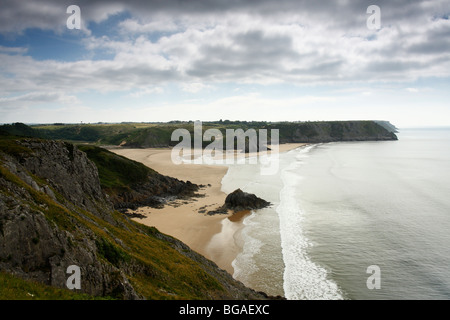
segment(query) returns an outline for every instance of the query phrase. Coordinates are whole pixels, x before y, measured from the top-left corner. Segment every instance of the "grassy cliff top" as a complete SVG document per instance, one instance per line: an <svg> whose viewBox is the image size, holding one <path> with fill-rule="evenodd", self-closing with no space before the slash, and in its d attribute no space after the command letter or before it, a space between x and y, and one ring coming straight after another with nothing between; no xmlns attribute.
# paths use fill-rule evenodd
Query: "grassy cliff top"
<svg viewBox="0 0 450 320"><path fill-rule="evenodd" d="M62 124L27 126L19 123L0 126L0 129L16 135L38 137L76 142L86 142L98 145L109 145L140 148L144 147L167 147L176 145L179 141L171 141L172 132L177 129L188 129L193 139L194 122L173 121L166 123L147 123L93 124ZM369 120L359 121L331 121L299 122L272 122L250 121L233 121L226 120L220 121L202 122L202 132L211 129L217 129L223 134L225 143L227 129L247 131L249 129L268 129L268 140L271 135L271 129L279 129L280 143L295 142L319 142L342 141L385 140L396 140L396 128L387 121L373 121ZM203 147L209 144L209 141L203 141Z"/></svg>

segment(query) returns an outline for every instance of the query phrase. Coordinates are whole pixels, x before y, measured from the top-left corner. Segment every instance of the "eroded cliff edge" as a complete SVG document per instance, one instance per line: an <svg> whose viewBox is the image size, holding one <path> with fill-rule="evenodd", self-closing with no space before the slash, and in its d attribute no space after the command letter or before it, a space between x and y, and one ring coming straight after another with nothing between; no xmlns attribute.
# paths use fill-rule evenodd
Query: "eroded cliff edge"
<svg viewBox="0 0 450 320"><path fill-rule="evenodd" d="M105 296L121 299L267 299L266 295L247 288L213 263L195 252L183 243L152 228L136 223L114 209L113 203L102 189L96 165L84 153L69 143L47 140L0 136L0 270L28 279L61 288L66 288L67 266L78 265L81 270L81 291L94 296Z"/></svg>

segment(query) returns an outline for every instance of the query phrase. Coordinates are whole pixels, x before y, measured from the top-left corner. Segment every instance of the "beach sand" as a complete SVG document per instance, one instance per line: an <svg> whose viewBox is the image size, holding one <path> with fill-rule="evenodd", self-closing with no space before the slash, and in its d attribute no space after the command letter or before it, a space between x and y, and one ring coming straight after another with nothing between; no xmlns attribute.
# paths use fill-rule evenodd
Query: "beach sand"
<svg viewBox="0 0 450 320"><path fill-rule="evenodd" d="M231 263L242 249L236 245L234 237L243 227L242 220L249 212L208 215L199 211L207 211L215 209L223 205L225 201L226 195L221 189L221 182L228 169L226 165L186 164L175 165L171 159L172 149L166 148L131 149L109 149L115 153L136 161L140 162L162 174L201 185L206 185L198 192L201 197L195 197L188 200L177 200L173 201L161 209L157 209L149 207L141 207L133 212L144 214L146 218L132 218L138 222L150 226L154 226L160 231L181 240L191 248L214 262L221 268L233 275L234 271ZM280 144L278 152L285 152L304 145L300 143L294 144Z"/></svg>

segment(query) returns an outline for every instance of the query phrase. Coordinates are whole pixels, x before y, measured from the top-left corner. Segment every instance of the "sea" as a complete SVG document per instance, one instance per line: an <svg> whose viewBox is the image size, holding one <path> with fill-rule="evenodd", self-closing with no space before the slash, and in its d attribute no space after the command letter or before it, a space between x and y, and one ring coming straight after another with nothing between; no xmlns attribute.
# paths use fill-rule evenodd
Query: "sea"
<svg viewBox="0 0 450 320"><path fill-rule="evenodd" d="M239 188L271 202L270 207L254 211L243 220L243 226L234 236L235 243L243 249L233 262L234 277L253 289L295 300L337 299L372 300L397 300L450 299L450 128L399 129L397 141L357 142L343 142L312 144L279 154L279 171L271 175L262 175L258 164L235 164L230 166L222 181L222 190L227 193Z"/></svg>

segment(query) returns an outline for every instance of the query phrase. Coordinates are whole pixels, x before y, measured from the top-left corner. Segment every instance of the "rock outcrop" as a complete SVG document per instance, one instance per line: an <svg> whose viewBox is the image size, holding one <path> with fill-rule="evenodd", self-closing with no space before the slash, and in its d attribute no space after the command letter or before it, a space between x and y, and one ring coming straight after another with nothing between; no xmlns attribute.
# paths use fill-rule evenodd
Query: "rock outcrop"
<svg viewBox="0 0 450 320"><path fill-rule="evenodd" d="M199 189L201 187L188 181L182 181L176 178L163 175L147 167L141 163L123 157L103 148L90 145L79 145L78 148L84 152L90 160L94 162L98 169L99 173L100 183L108 195L109 199L113 204L115 209L125 212L129 209L135 209L141 206L162 207L168 199L193 197Z"/></svg>
<svg viewBox="0 0 450 320"><path fill-rule="evenodd" d="M223 214L227 214L231 211L235 213L242 211L262 209L271 205L271 203L265 200L260 198L253 194L245 192L238 188L227 196L223 205L212 210L206 210L206 206L201 209L203 210L199 210L199 213L205 213L209 215Z"/></svg>
<svg viewBox="0 0 450 320"><path fill-rule="evenodd" d="M123 212L129 209L137 209L138 207L145 206L160 208L164 206L168 200L187 198L193 197L199 189L199 186L188 181L184 182L174 178L161 175L150 177L147 182L132 185L130 189L110 196L110 200L113 202L115 210L116 209Z"/></svg>
<svg viewBox="0 0 450 320"><path fill-rule="evenodd" d="M225 200L225 207L232 210L237 211L248 210L261 209L270 206L270 202L260 198L253 194L245 192L240 189L236 189L236 190L229 194L227 196Z"/></svg>

